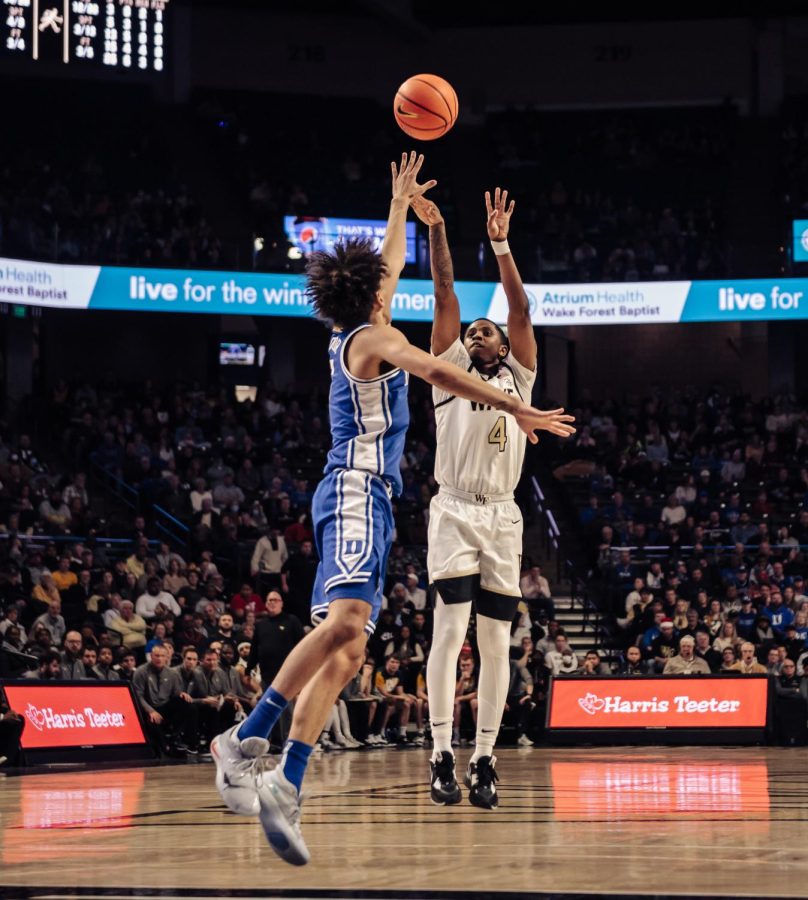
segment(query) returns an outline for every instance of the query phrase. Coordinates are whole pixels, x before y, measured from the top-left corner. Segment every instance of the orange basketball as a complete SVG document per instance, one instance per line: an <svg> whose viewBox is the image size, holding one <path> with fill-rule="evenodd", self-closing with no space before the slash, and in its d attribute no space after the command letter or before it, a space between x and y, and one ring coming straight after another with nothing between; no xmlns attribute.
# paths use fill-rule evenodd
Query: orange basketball
<svg viewBox="0 0 808 900"><path fill-rule="evenodd" d="M429 74L419 74L409 78L399 88L394 99L394 113L397 123L406 134L413 138L426 141L441 137L449 131L457 119L459 108L457 96L451 85L441 77Z"/></svg>

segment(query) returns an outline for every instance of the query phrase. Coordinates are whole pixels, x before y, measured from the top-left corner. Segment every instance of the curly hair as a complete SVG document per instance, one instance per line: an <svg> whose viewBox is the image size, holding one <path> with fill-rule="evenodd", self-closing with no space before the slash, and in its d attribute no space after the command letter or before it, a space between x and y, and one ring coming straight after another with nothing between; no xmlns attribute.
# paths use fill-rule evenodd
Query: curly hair
<svg viewBox="0 0 808 900"><path fill-rule="evenodd" d="M346 239L336 244L332 253L318 251L312 254L306 267L307 285L305 290L318 318L328 326L337 325L348 329L367 321L383 277L387 271L384 263L369 239Z"/></svg>

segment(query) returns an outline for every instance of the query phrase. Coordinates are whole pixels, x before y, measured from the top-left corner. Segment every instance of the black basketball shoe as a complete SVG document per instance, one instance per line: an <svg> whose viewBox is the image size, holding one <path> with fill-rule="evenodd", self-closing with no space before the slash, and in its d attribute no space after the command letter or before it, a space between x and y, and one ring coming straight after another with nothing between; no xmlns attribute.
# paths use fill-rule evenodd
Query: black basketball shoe
<svg viewBox="0 0 808 900"><path fill-rule="evenodd" d="M460 803L462 799L462 795L456 780L454 755L444 750L437 759L431 761L431 801L437 805L452 805Z"/></svg>
<svg viewBox="0 0 808 900"><path fill-rule="evenodd" d="M471 804L483 809L495 809L498 805L498 797L496 787L496 783L499 779L495 770L496 757L490 756L482 756L475 762L470 762L464 779L465 784L469 789L469 800Z"/></svg>

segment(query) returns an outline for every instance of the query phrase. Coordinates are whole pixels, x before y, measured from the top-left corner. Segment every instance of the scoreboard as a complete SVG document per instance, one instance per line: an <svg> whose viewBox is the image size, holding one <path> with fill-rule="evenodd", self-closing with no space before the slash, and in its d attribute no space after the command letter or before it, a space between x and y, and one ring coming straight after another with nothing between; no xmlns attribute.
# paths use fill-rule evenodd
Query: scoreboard
<svg viewBox="0 0 808 900"><path fill-rule="evenodd" d="M68 64L73 67L96 67L145 72L163 72L166 66L168 17L171 0L0 0L0 59L19 59Z"/></svg>

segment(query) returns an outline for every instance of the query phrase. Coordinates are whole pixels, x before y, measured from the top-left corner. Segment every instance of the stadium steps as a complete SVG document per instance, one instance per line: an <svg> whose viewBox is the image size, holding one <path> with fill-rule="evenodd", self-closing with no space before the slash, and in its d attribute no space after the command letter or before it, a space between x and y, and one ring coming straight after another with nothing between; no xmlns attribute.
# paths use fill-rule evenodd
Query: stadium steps
<svg viewBox="0 0 808 900"><path fill-rule="evenodd" d="M573 604L571 597L567 596L553 597L556 611L555 618L564 629L570 645L579 655L595 645L595 633L594 622L586 620L580 604Z"/></svg>

